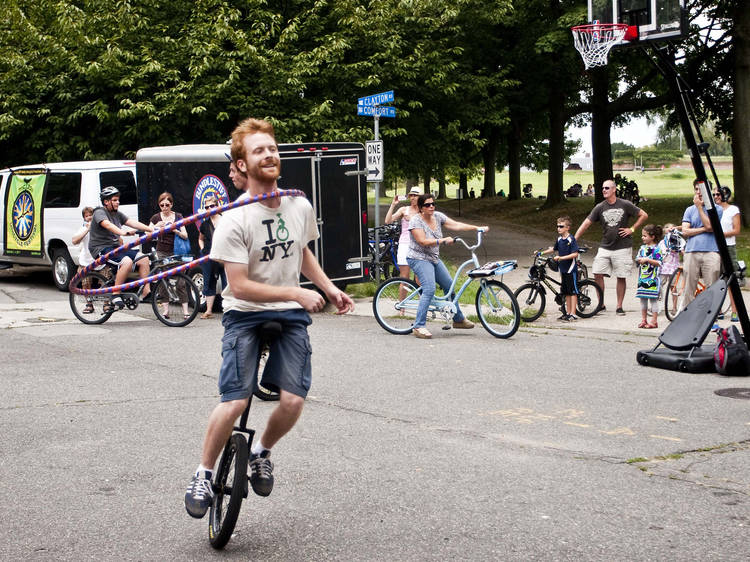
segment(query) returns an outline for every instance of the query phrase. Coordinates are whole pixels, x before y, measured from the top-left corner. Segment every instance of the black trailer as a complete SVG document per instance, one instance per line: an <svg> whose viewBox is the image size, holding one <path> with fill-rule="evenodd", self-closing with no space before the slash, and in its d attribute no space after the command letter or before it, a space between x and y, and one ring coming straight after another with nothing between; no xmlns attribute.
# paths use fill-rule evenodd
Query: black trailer
<svg viewBox="0 0 750 562"><path fill-rule="evenodd" d="M365 152L362 143L304 143L279 145L282 164L278 184L281 189L301 189L312 203L318 221L320 237L312 249L323 269L338 287L366 281L363 263L349 263L349 259L367 254L367 205L365 176L356 174L345 174L365 168ZM158 210L157 200L160 193L168 190L175 199L174 210L187 217L202 208L202 200L209 194L213 194L223 201L233 201L241 194L229 180L229 145L182 145L145 148L138 151L136 157L136 170L138 189L138 219L146 223ZM194 256L198 256L198 232L196 223L187 227Z"/></svg>

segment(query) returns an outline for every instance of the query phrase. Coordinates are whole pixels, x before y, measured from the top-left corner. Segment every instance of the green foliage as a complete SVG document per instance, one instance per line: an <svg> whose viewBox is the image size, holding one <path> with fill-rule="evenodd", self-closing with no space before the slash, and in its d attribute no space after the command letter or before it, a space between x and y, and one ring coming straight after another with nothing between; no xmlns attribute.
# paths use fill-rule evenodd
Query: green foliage
<svg viewBox="0 0 750 562"><path fill-rule="evenodd" d="M643 166L648 168L659 167L663 165L667 167L683 158L684 154L679 150L673 150L650 148L642 148L640 149L633 149L619 150L615 151L613 163L618 164L631 164L635 162L638 166Z"/></svg>

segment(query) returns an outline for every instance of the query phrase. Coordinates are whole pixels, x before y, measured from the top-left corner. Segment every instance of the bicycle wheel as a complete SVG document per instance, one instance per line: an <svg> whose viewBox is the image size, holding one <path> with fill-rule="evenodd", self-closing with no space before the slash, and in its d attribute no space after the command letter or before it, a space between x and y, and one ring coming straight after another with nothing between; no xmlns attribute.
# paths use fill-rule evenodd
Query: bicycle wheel
<svg viewBox="0 0 750 562"><path fill-rule="evenodd" d="M495 337L504 339L509 338L516 332L520 324L520 316L519 307L516 299L508 287L499 281L490 280L482 282L481 286L476 295L476 309L479 319L486 330Z"/></svg>
<svg viewBox="0 0 750 562"><path fill-rule="evenodd" d="M200 295L193 281L186 274L178 274L158 281L153 289L152 308L157 318L166 325L172 327L184 327L194 320L199 311L200 305Z"/></svg>
<svg viewBox="0 0 750 562"><path fill-rule="evenodd" d="M378 323L387 331L394 334L407 334L411 332L415 318L421 291L411 280L404 278L392 278L382 283L378 288L373 299L373 312Z"/></svg>
<svg viewBox="0 0 750 562"><path fill-rule="evenodd" d="M264 347L259 359L256 382L253 394L260 399L266 401L278 401L280 398L280 393L271 390L261 385L262 376L269 353L268 347Z"/></svg>
<svg viewBox="0 0 750 562"><path fill-rule="evenodd" d="M234 529L240 510L242 501L248 494L247 486L248 448L246 438L241 434L235 433L230 438L225 447L213 482L214 496L210 509L209 518L209 539L211 546L217 549L223 548L229 540Z"/></svg>
<svg viewBox="0 0 750 562"><path fill-rule="evenodd" d="M582 318L590 318L596 314L603 304L603 292L601 288L595 281L589 280L583 280L578 283L578 294L576 310L577 315Z"/></svg>
<svg viewBox="0 0 750 562"><path fill-rule="evenodd" d="M685 276L682 269L678 269L671 275L664 294L664 309L666 318L671 321L677 316L684 306L685 288Z"/></svg>
<svg viewBox="0 0 750 562"><path fill-rule="evenodd" d="M533 283L527 283L518 288L514 294L520 310L520 318L526 322L531 322L537 320L543 313L545 308L546 300L545 292L540 286Z"/></svg>
<svg viewBox="0 0 750 562"><path fill-rule="evenodd" d="M105 312L105 305L109 303L112 295L107 293L87 296L70 291L69 296L69 301L71 309L76 318L86 324L102 324L111 317L113 311ZM79 289L98 289L109 285L109 281L102 275L96 272L90 272L77 282L75 287Z"/></svg>

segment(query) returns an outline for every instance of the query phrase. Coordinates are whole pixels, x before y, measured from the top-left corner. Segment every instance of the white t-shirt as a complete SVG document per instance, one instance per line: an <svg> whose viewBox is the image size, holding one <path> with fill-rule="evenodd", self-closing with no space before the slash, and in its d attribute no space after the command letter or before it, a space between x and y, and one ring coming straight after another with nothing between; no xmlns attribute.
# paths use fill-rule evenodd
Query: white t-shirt
<svg viewBox="0 0 750 562"><path fill-rule="evenodd" d="M319 236L313 207L305 197L280 197L280 207L270 208L260 203L251 203L224 213L214 233L210 255L211 259L235 263L247 264L249 280L276 286L298 287L304 249L310 241L316 240ZM235 298L229 283L222 293L224 310L248 311L279 310L303 308L295 301L269 302L253 302ZM249 198L246 193L237 200Z"/></svg>
<svg viewBox="0 0 750 562"><path fill-rule="evenodd" d="M741 213L737 206L731 205L724 209L720 219L723 231L725 232L732 229L733 217ZM726 237L726 244L729 246L736 246L736 239L735 235L730 237Z"/></svg>
<svg viewBox="0 0 750 562"><path fill-rule="evenodd" d="M87 235L76 245L81 247L79 255L79 265L83 267L87 266L94 261L89 249L89 233L88 228L85 226L75 233L74 237L81 236L85 231Z"/></svg>

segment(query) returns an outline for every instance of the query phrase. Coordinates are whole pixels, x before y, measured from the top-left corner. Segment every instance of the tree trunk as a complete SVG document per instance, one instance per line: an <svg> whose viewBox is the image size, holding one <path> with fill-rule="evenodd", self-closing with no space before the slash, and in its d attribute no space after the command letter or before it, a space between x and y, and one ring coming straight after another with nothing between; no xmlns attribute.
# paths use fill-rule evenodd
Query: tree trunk
<svg viewBox="0 0 750 562"><path fill-rule="evenodd" d="M461 199L466 198L468 194L468 178L466 172L462 171L459 174L459 189L461 192ZM465 163L461 162L459 165L462 170L465 169Z"/></svg>
<svg viewBox="0 0 750 562"><path fill-rule="evenodd" d="M482 192L482 197L493 197L496 195L495 182L495 174L497 155L497 151L499 143L499 130L494 126L490 131L485 145L482 150L484 169L484 188Z"/></svg>
<svg viewBox="0 0 750 562"><path fill-rule="evenodd" d="M592 84L592 140L595 199L597 203L603 200L602 189L602 182L613 178L610 131L612 119L608 111L608 79L607 68L592 69L589 73Z"/></svg>
<svg viewBox="0 0 750 562"><path fill-rule="evenodd" d="M424 193L426 193L431 192L430 188L431 178L431 170L427 169L428 170L425 170L423 174L424 180Z"/></svg>
<svg viewBox="0 0 750 562"><path fill-rule="evenodd" d="M552 91L550 95L549 112L548 186L547 199L544 206L549 207L564 201L563 190L564 145L566 116L564 107L565 97L559 92Z"/></svg>
<svg viewBox="0 0 750 562"><path fill-rule="evenodd" d="M508 200L519 200L521 197L520 155L521 151L521 138L520 125L515 121L511 121L510 131L507 137L508 151L507 157L508 163L509 183Z"/></svg>
<svg viewBox="0 0 750 562"><path fill-rule="evenodd" d="M738 2L734 15L735 78L734 87L734 105L732 145L734 173L735 203L741 211L741 216L744 226L750 225L750 194L747 189L750 184L750 13L745 2Z"/></svg>
<svg viewBox="0 0 750 562"><path fill-rule="evenodd" d="M443 199L447 198L445 173L443 169L438 169L438 199Z"/></svg>

